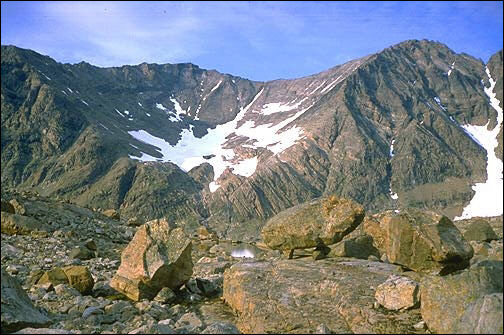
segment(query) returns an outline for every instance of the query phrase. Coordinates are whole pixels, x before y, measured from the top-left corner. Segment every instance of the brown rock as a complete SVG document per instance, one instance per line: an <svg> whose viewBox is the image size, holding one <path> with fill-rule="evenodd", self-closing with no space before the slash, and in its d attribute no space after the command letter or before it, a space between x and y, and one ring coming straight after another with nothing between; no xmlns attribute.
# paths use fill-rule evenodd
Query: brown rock
<svg viewBox="0 0 504 335"><path fill-rule="evenodd" d="M432 212L428 212L412 209L408 209L397 213L389 211L378 214L366 219L363 224L365 233L372 237L374 246L387 257L389 262L402 265L415 271L444 274L467 267L470 259L473 255L473 250L470 244L465 240L460 232L447 217Z"/></svg>
<svg viewBox="0 0 504 335"><path fill-rule="evenodd" d="M375 293L375 297L378 303L387 309L392 310L399 310L411 308L416 306L420 303L419 294L419 284L410 278L392 275L386 281L378 286Z"/></svg>
<svg viewBox="0 0 504 335"><path fill-rule="evenodd" d="M364 217L364 210L362 206L350 200L331 196L330 197L316 200L298 205L279 213L268 221L262 230L262 237L265 243L272 249L287 251L333 244L341 241L343 237L353 231L361 222Z"/></svg>
<svg viewBox="0 0 504 335"><path fill-rule="evenodd" d="M268 262L241 262L234 265L224 273L223 297L228 305L238 312L237 326L242 333L313 333L318 325L324 324L328 333L411 333L410 326L420 321L418 310L409 310L403 311L400 319L391 317L387 311L373 308L375 287L384 282L390 275L399 273L399 266L364 260L343 261L330 258L314 262L309 257L291 260L279 260Z"/></svg>
<svg viewBox="0 0 504 335"><path fill-rule="evenodd" d="M151 221L140 227L132 240L121 254L121 264L116 274L109 285L133 300L138 301L145 298L152 299L164 287L175 289L185 284L192 274L191 243L181 228L176 228L164 219Z"/></svg>
<svg viewBox="0 0 504 335"><path fill-rule="evenodd" d="M56 267L46 272L40 277L41 278L37 281L37 285L41 285L43 284L50 283L54 286L61 284L69 284L68 279L65 273L62 268L58 267Z"/></svg>
<svg viewBox="0 0 504 335"><path fill-rule="evenodd" d="M118 211L114 209L110 209L103 211L103 213L106 216L115 220L120 220L120 215Z"/></svg>
<svg viewBox="0 0 504 335"><path fill-rule="evenodd" d="M90 294L92 291L94 285L94 281L92 276L89 270L86 266L69 266L64 268L63 269L64 273L68 279L68 283L82 294Z"/></svg>

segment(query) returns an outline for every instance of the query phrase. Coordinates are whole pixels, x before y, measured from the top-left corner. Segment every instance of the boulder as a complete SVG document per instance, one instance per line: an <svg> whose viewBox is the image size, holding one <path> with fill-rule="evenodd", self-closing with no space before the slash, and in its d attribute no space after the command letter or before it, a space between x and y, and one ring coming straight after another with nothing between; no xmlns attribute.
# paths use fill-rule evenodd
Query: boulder
<svg viewBox="0 0 504 335"><path fill-rule="evenodd" d="M169 288L165 287L160 290L156 296L155 295L154 301L158 302L162 304L169 304L175 301L177 297L176 296L174 292Z"/></svg>
<svg viewBox="0 0 504 335"><path fill-rule="evenodd" d="M390 310L401 310L411 308L417 306L419 303L419 284L410 278L392 275L383 283L378 286L375 293L375 298L380 305Z"/></svg>
<svg viewBox="0 0 504 335"><path fill-rule="evenodd" d="M112 280L110 286L135 301L154 298L163 287L174 289L178 288L187 282L192 275L191 242L181 228L177 228L164 219L151 221L139 227L134 237L121 254L121 264L116 274Z"/></svg>
<svg viewBox="0 0 504 335"><path fill-rule="evenodd" d="M10 203L3 200L1 200L1 212L5 212L9 213L14 214L15 212L14 206Z"/></svg>
<svg viewBox="0 0 504 335"><path fill-rule="evenodd" d="M412 325L420 321L418 310L404 310L400 319L384 309L372 308L375 301L375 288L386 280L391 275L399 273L400 267L395 265L356 259L349 262L330 258L314 262L308 257L290 260L283 259L268 261L236 263L224 273L223 296L226 303L237 312L237 327L243 333L314 333L318 325L324 324L328 333L409 333Z"/></svg>
<svg viewBox="0 0 504 335"><path fill-rule="evenodd" d="M469 241L490 242L490 241L498 239L497 235L490 225L487 220L480 219L469 224L466 230L463 235L466 240Z"/></svg>
<svg viewBox="0 0 504 335"><path fill-rule="evenodd" d="M342 240L344 236L350 233L361 223L364 216L364 208L351 200L332 196L320 199L298 205L281 212L269 220L264 227L261 234L265 244L272 249L281 250L290 254L288 258L292 258L292 250L316 247L320 250L322 245L328 245L336 243Z"/></svg>
<svg viewBox="0 0 504 335"><path fill-rule="evenodd" d="M32 302L17 280L8 275L2 267L1 272L1 327L2 333L8 332L6 333L14 332L27 327L32 327L36 328L45 327L49 325L51 321L45 313L34 306Z"/></svg>
<svg viewBox="0 0 504 335"><path fill-rule="evenodd" d="M414 209L408 209L397 213L393 211L387 211L365 219L363 225L364 232L373 238L373 244L386 258L389 262L401 265L415 271L439 274L446 274L467 267L473 254L473 250L470 244L465 240L460 232L448 217L431 212L422 211Z"/></svg>
<svg viewBox="0 0 504 335"><path fill-rule="evenodd" d="M57 267L45 272L36 283L38 285L42 285L50 283L54 286L61 284L69 284L68 279L65 273L62 268L58 267Z"/></svg>
<svg viewBox="0 0 504 335"><path fill-rule="evenodd" d="M430 331L437 333L502 333L503 261L482 261L469 269L459 273L442 277L436 276L427 277L422 281L420 290L421 298L421 314ZM498 306L500 300L500 308Z"/></svg>
<svg viewBox="0 0 504 335"><path fill-rule="evenodd" d="M1 212L1 233L12 235L16 234L21 235L29 235L33 231L43 231L43 226L41 222L31 217L5 212Z"/></svg>
<svg viewBox="0 0 504 335"><path fill-rule="evenodd" d="M94 280L89 270L86 266L70 266L62 268L67 278L70 285L82 294L89 294L92 292L94 284Z"/></svg>
<svg viewBox="0 0 504 335"><path fill-rule="evenodd" d="M90 272L86 266L69 266L64 268L56 267L44 273L37 282L37 285L41 285L50 284L54 287L60 284L68 284L74 288L82 294L90 294L92 291L94 285L94 281Z"/></svg>

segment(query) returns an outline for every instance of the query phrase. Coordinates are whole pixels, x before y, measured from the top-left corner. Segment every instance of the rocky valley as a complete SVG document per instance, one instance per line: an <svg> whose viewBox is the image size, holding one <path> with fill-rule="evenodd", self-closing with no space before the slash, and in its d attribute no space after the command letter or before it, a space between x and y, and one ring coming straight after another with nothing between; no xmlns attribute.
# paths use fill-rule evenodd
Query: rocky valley
<svg viewBox="0 0 504 335"><path fill-rule="evenodd" d="M13 46L1 46L1 143L2 333L184 334L193 333L502 333L503 223L503 95L502 50L491 57L487 64L465 53L457 54L442 43L412 39L308 77L257 82L189 64L155 64L102 68L85 63L61 64L47 56Z"/></svg>

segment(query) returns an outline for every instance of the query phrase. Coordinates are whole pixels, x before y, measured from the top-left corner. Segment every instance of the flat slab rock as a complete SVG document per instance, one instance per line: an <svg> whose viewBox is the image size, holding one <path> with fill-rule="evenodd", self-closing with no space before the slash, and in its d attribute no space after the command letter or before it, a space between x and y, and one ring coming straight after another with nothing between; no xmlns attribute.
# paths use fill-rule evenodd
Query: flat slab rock
<svg viewBox="0 0 504 335"><path fill-rule="evenodd" d="M394 265L364 260L327 259L315 262L308 258L291 260L280 260L257 262L239 262L225 272L223 296L227 304L239 313L237 325L242 333L315 333L321 325L333 333L414 333L423 332L413 328L421 319L418 309L395 313L391 313L382 308L373 308L376 287L386 281L390 275L399 273L399 267Z"/></svg>

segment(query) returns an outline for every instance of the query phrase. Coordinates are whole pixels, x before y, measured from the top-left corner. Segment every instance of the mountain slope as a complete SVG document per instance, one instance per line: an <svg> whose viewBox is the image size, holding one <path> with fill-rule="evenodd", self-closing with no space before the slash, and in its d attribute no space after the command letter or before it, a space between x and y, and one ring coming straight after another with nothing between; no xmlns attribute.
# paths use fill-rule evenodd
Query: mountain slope
<svg viewBox="0 0 504 335"><path fill-rule="evenodd" d="M114 68L99 68L83 63L73 65L56 63L48 57L10 46L2 46L2 183L4 187L33 188L45 195L60 195L87 207L118 208L123 215L153 218L166 215L191 227L204 221L220 234L243 238L256 235L266 219L284 209L322 195L334 193L355 199L372 211L410 206L440 210L451 216L459 215L474 193L470 185L486 180L486 151L461 127L468 124L496 126L497 116L483 88L489 85L484 64L469 55L455 53L439 42L408 41L309 77L260 83L201 69L191 64L144 64ZM496 84L497 98L502 101L502 56L502 51L491 58L488 67ZM496 154L502 159L502 129Z"/></svg>

